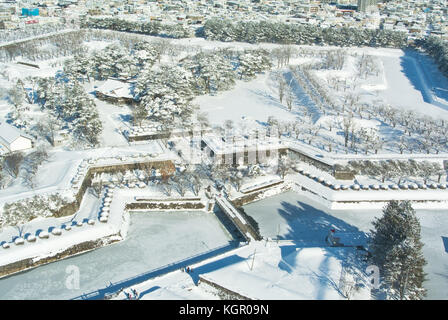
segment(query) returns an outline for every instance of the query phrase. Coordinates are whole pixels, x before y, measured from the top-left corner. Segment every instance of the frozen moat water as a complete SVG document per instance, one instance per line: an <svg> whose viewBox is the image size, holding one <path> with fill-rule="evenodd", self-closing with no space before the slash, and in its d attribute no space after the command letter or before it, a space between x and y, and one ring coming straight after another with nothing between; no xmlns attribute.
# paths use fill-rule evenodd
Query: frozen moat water
<svg viewBox="0 0 448 320"><path fill-rule="evenodd" d="M116 282L189 257L229 243L233 239L220 223L213 213L187 211L189 212L149 212L131 213L131 222L127 239L121 242L104 247L90 252L52 263L15 275L0 280L0 299L69 299L94 290L106 287L110 282ZM73 273L71 266L79 268L79 289L67 289L66 282L71 284L70 280Z"/></svg>

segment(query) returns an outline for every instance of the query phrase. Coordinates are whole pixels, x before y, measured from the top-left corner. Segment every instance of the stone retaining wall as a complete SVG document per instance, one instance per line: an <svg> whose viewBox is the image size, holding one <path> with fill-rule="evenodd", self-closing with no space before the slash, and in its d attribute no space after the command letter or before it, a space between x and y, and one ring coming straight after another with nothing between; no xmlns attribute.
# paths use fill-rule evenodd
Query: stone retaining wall
<svg viewBox="0 0 448 320"><path fill-rule="evenodd" d="M19 261L14 262L6 265L1 266L0 271L0 278L12 275L35 267L53 262L79 254L119 241L116 235L112 235L107 237L95 240L83 242L72 246L68 248L61 252L56 253L55 255L46 257L34 262L35 258L29 258Z"/></svg>
<svg viewBox="0 0 448 320"><path fill-rule="evenodd" d="M201 283L199 285L203 283L213 288L218 290L218 295L221 299L226 300L253 300L236 292L226 288L213 282L210 280L205 279L203 276L199 276L200 280Z"/></svg>

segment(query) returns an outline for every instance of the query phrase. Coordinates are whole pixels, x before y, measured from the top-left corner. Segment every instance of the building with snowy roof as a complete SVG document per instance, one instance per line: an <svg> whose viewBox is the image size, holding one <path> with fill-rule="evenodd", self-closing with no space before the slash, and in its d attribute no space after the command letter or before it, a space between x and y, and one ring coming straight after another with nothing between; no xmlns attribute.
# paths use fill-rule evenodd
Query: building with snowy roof
<svg viewBox="0 0 448 320"><path fill-rule="evenodd" d="M17 128L8 124L4 122L0 124L0 143L2 152L5 153L18 151L30 149L33 147L33 138L29 135L23 132Z"/></svg>
<svg viewBox="0 0 448 320"><path fill-rule="evenodd" d="M132 104L134 101L133 96L131 92L131 88L132 84L128 82L124 82L119 80L113 79L107 79L102 85L95 89L95 93L98 98L106 100L115 103L127 103Z"/></svg>

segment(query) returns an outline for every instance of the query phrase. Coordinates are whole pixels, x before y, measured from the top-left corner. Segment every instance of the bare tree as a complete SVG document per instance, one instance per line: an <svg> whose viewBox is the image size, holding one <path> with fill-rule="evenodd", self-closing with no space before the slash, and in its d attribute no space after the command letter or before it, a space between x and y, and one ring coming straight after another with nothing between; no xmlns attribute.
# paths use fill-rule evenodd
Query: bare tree
<svg viewBox="0 0 448 320"><path fill-rule="evenodd" d="M292 89L290 85L287 85L285 89L285 98L288 109L290 112L292 109L292 107L294 99L294 94Z"/></svg>
<svg viewBox="0 0 448 320"><path fill-rule="evenodd" d="M24 156L22 152L15 152L9 154L4 157L4 167L6 171L11 177L16 178L19 172L19 169L24 159Z"/></svg>
<svg viewBox="0 0 448 320"><path fill-rule="evenodd" d="M172 192L173 186L171 179L165 179L161 181L161 186L163 190L167 196L171 196Z"/></svg>
<svg viewBox="0 0 448 320"><path fill-rule="evenodd" d="M353 117L352 115L348 116L344 116L342 123L344 135L344 146L348 148L348 144L350 136L350 132L352 132L354 128L354 124Z"/></svg>
<svg viewBox="0 0 448 320"><path fill-rule="evenodd" d="M282 73L278 73L276 76L276 78L278 86L278 93L279 99L282 104L283 100L285 94L286 82L283 77Z"/></svg>
<svg viewBox="0 0 448 320"><path fill-rule="evenodd" d="M278 163L277 172L283 180L287 173L289 173L292 167L292 163L290 159L286 156L282 156L278 159Z"/></svg>
<svg viewBox="0 0 448 320"><path fill-rule="evenodd" d="M172 45L170 40L162 38L158 38L158 39L152 42L153 46L157 53L158 54L157 57L158 62L160 63L161 59L161 56L167 53Z"/></svg>

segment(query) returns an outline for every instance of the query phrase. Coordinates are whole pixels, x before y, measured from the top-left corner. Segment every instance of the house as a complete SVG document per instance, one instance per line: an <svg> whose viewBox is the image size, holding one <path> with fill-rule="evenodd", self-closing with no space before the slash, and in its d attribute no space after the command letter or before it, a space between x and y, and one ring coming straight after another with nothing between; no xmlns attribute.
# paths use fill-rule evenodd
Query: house
<svg viewBox="0 0 448 320"><path fill-rule="evenodd" d="M132 104L134 101L133 96L131 92L131 83L121 81L113 79L109 79L102 84L102 85L95 89L95 94L99 99L103 99L109 101L113 103L127 103Z"/></svg>
<svg viewBox="0 0 448 320"><path fill-rule="evenodd" d="M54 135L52 143L55 147L64 145L68 139L68 130L60 130Z"/></svg>
<svg viewBox="0 0 448 320"><path fill-rule="evenodd" d="M29 135L24 133L17 128L8 124L4 122L0 124L0 144L5 153L24 150L31 149L33 146L33 138Z"/></svg>
<svg viewBox="0 0 448 320"><path fill-rule="evenodd" d="M287 146L276 136L271 137L262 131L258 132L255 130L246 135L240 134L221 135L213 133L207 133L201 137L201 148L214 162L222 164L253 164L267 162L287 152Z"/></svg>

